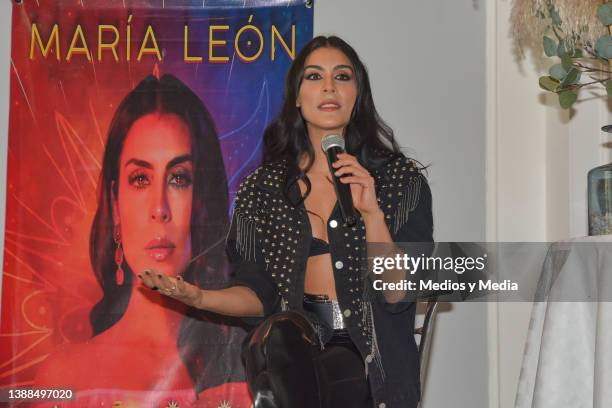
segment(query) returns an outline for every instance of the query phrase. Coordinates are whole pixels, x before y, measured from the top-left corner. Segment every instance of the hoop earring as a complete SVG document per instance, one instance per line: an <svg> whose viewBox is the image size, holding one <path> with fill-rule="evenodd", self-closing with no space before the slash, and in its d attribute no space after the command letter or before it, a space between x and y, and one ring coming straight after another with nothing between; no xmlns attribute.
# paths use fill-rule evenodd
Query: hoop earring
<svg viewBox="0 0 612 408"><path fill-rule="evenodd" d="M114 234L113 236L116 247L114 257L115 262L117 267L116 274L116 281L117 285L121 286L124 282L125 277L124 272L122 268L123 259L124 257L121 239L120 223L114 226Z"/></svg>

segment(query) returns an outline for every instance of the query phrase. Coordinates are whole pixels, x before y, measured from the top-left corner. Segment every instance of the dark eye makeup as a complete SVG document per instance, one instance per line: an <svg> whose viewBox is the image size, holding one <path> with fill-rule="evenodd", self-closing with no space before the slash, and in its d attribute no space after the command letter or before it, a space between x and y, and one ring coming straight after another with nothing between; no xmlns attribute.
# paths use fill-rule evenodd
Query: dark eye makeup
<svg viewBox="0 0 612 408"><path fill-rule="evenodd" d="M344 72L340 72L336 74L335 74L334 78L337 80L343 81L347 81L351 80L352 76L350 73ZM322 79L322 75L320 73L316 72L309 72L304 75L304 79L309 80L318 80Z"/></svg>
<svg viewBox="0 0 612 408"><path fill-rule="evenodd" d="M150 179L148 175L142 170L138 169L129 174L128 179L128 184L133 187L137 189L142 189L149 185L150 185Z"/></svg>
<svg viewBox="0 0 612 408"><path fill-rule="evenodd" d="M167 184L179 189L189 188L193 182L193 177L191 171L181 168L171 170L167 176ZM136 169L128 175L128 184L137 189L143 189L150 185L152 181L150 175L145 171L141 169Z"/></svg>
<svg viewBox="0 0 612 408"><path fill-rule="evenodd" d="M190 187L192 184L192 173L184 169L177 169L179 170L172 171L169 175L168 180L168 184L176 187L182 189Z"/></svg>

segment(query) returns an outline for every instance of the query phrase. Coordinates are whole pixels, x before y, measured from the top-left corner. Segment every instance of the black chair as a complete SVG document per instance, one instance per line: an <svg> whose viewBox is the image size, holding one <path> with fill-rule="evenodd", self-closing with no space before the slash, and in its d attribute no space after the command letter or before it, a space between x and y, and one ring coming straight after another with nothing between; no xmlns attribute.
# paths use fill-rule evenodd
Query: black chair
<svg viewBox="0 0 612 408"><path fill-rule="evenodd" d="M439 304L437 298L429 298L431 299L424 300L418 303L425 303L425 313L422 326L415 328L415 334L420 336L419 346L420 364L420 375L421 389L424 389L425 382L433 332L434 323L437 310Z"/></svg>

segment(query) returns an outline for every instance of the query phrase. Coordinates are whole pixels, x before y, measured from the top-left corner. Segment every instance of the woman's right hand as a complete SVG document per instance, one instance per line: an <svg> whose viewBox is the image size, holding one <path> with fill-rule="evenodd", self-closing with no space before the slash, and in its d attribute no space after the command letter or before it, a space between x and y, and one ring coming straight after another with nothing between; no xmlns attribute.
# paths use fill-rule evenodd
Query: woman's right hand
<svg viewBox="0 0 612 408"><path fill-rule="evenodd" d="M199 308L200 301L203 291L195 285L185 282L181 276L174 278L168 276L160 272L152 270L146 270L138 275L144 285L163 294L179 301L193 307Z"/></svg>

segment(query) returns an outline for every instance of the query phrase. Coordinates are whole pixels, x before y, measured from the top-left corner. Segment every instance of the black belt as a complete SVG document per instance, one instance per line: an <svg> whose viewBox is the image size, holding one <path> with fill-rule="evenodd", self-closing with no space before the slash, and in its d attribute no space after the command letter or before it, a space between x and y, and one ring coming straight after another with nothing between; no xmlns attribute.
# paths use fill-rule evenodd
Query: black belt
<svg viewBox="0 0 612 408"><path fill-rule="evenodd" d="M313 313L332 328L335 330L346 328L339 304L337 300L330 300L327 295L322 295L304 294L303 303L304 310Z"/></svg>

